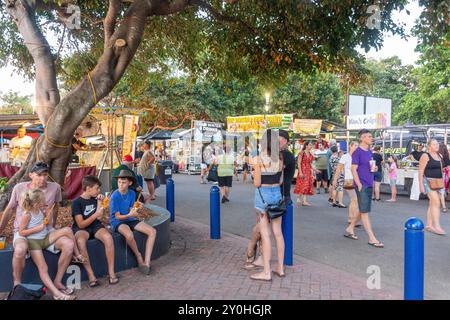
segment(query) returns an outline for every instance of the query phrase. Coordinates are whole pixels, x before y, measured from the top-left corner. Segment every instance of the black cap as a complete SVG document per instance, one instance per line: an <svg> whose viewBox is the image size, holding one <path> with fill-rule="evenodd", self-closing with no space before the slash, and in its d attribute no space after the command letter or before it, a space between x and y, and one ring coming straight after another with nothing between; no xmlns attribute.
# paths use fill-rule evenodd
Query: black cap
<svg viewBox="0 0 450 320"><path fill-rule="evenodd" d="M34 164L30 172L31 173L37 173L48 172L49 170L49 168L47 164L43 162L38 162Z"/></svg>
<svg viewBox="0 0 450 320"><path fill-rule="evenodd" d="M287 131L283 130L279 130L278 132L280 137L281 137L285 138L289 143L289 135Z"/></svg>

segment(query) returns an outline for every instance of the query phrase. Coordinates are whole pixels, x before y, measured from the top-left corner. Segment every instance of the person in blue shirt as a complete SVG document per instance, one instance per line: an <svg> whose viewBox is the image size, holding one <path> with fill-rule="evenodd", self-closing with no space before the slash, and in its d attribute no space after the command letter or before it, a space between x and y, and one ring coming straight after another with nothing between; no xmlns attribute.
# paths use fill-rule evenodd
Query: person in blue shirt
<svg viewBox="0 0 450 320"><path fill-rule="evenodd" d="M151 226L144 222L141 222L138 218L137 208L133 208L136 201L137 195L131 188L137 184L135 177L128 171L123 170L115 178L117 179L118 189L112 193L110 200L110 221L113 231L120 233L126 240L127 244L135 255L138 263L138 268L141 273L148 275L151 269L150 265L151 261L150 260L156 237L156 230ZM135 230L147 235L144 259L138 249L133 232Z"/></svg>

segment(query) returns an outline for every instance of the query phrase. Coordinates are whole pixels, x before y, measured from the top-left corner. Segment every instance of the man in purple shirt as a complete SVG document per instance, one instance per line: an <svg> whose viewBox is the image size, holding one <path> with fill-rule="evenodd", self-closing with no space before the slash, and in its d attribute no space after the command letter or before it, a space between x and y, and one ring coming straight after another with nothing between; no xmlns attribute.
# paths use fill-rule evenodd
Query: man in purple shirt
<svg viewBox="0 0 450 320"><path fill-rule="evenodd" d="M371 204L374 180L374 174L377 170L375 164L371 164L372 154L370 147L373 142L372 134L366 129L364 129L359 132L359 137L360 143L358 149L356 149L352 155L352 167L351 167L358 201L359 213L355 220L354 218L348 227L344 236L356 240L358 239L354 232L355 225L359 219L361 219L369 238L368 244L377 248L383 248L384 246L375 236L372 230L368 213L371 211Z"/></svg>

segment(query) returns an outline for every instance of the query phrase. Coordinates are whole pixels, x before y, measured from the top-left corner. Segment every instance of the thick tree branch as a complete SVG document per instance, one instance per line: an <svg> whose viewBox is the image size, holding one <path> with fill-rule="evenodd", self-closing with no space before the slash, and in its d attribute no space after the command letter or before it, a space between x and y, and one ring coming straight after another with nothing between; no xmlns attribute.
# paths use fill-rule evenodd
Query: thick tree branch
<svg viewBox="0 0 450 320"><path fill-rule="evenodd" d="M184 10L188 5L190 5L191 0L177 0L173 1L166 0L162 1L158 7L155 11L154 15L168 15L172 14L177 13Z"/></svg>
<svg viewBox="0 0 450 320"><path fill-rule="evenodd" d="M109 4L108 11L103 23L104 25L104 38L105 36L104 42L105 48L110 45L109 41L111 37L114 32L118 15L120 11L121 5L121 0L109 0Z"/></svg>
<svg viewBox="0 0 450 320"><path fill-rule="evenodd" d="M54 110L60 100L59 91L57 86L55 65L53 61L49 44L43 35L37 24L35 16L35 1L17 0L6 0L6 8L8 12L14 20L23 38L26 46L34 61L36 69L35 89L36 105L36 111L41 121L45 124Z"/></svg>
<svg viewBox="0 0 450 320"><path fill-rule="evenodd" d="M239 24L245 28L246 30L252 34L255 34L255 30L246 23L238 18L230 16L225 15L215 8L210 4L203 0L190 0L190 5L195 5L209 12L218 22L227 23L235 23ZM231 4L237 2L237 0L232 0L228 1L224 1Z"/></svg>

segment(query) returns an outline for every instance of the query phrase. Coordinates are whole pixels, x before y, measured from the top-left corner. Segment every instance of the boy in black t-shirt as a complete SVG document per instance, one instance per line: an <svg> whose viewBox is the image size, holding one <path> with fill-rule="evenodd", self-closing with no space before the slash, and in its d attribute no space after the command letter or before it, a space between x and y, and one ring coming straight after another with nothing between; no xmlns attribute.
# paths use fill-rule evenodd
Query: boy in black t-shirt
<svg viewBox="0 0 450 320"><path fill-rule="evenodd" d="M88 258L87 244L87 240L95 238L101 241L104 245L108 265L109 279L109 284L116 284L119 280L115 274L114 269L114 245L112 237L110 233L99 220L103 213L102 203L105 196L100 195L100 189L101 183L97 177L93 176L85 176L82 181L82 186L83 192L80 197L73 201L72 206L72 215L74 219L74 223L72 227L79 248L82 255ZM95 287L101 285L96 278L89 260L84 264L89 280L89 287Z"/></svg>

